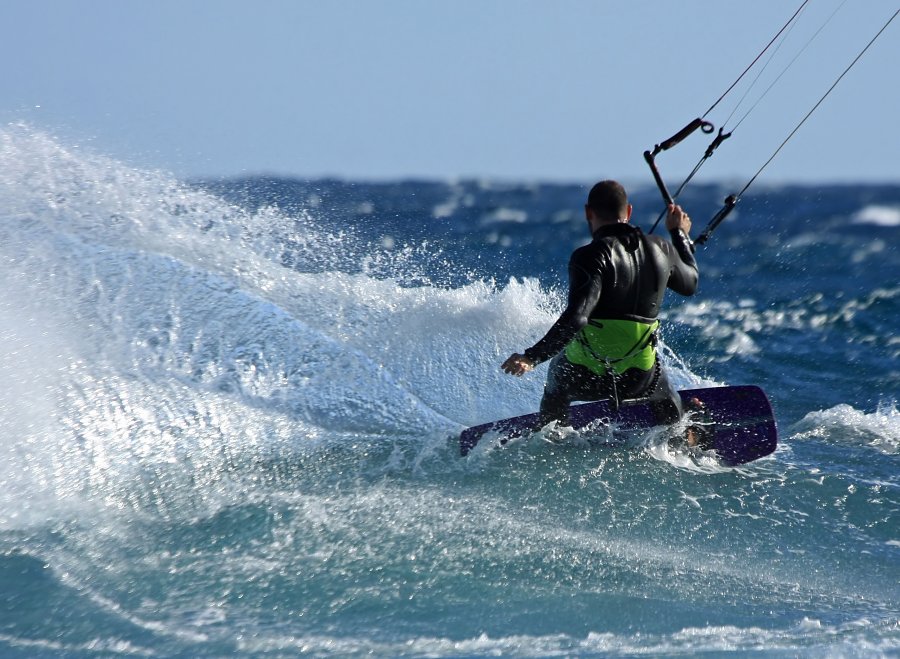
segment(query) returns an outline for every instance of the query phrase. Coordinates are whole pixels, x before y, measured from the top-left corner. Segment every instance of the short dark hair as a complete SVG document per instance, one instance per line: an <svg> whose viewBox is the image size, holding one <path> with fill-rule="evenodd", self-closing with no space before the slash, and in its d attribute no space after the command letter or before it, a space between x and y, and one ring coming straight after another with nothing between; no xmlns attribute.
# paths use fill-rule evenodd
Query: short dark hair
<svg viewBox="0 0 900 659"><path fill-rule="evenodd" d="M602 220L617 220L623 218L627 212L628 200L624 187L615 180L603 180L593 186L588 196L587 204Z"/></svg>

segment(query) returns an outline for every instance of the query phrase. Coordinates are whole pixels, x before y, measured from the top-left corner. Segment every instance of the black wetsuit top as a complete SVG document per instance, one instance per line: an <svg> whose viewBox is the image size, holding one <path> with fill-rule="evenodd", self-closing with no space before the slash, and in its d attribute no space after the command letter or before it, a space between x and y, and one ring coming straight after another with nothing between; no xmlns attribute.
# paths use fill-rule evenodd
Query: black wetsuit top
<svg viewBox="0 0 900 659"><path fill-rule="evenodd" d="M543 338L523 354L536 363L544 362L560 352L591 319L619 319L650 323L657 319L666 287L688 297L695 292L698 282L698 270L687 236L680 230L673 232L670 241L655 235L645 236L640 229L625 223L602 225L594 232L592 242L574 251L569 262L570 287L567 306L560 317Z"/></svg>

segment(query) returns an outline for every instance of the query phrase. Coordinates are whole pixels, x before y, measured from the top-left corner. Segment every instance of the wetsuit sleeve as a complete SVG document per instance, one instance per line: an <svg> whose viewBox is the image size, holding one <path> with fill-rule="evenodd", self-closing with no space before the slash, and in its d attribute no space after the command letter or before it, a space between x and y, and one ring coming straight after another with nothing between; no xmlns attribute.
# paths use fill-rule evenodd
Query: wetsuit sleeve
<svg viewBox="0 0 900 659"><path fill-rule="evenodd" d="M671 245L674 249L674 253L670 254L670 268L667 287L682 295L689 296L695 294L699 280L699 272L689 238L684 232L679 229L670 233L671 237Z"/></svg>
<svg viewBox="0 0 900 659"><path fill-rule="evenodd" d="M537 364L546 361L561 351L588 322L589 315L599 301L602 285L601 276L591 276L588 269L581 265L583 254L576 250L569 261L569 290L567 306L559 318L543 338L525 351L524 355Z"/></svg>

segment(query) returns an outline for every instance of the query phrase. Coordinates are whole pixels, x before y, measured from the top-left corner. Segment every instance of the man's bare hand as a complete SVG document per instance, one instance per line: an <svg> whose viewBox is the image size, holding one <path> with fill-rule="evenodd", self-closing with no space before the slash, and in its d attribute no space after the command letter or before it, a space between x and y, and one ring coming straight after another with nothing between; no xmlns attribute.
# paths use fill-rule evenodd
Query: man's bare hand
<svg viewBox="0 0 900 659"><path fill-rule="evenodd" d="M666 220L666 226L669 231L675 231L679 229L683 231L688 236L691 228L691 220L687 213L678 205L673 204L668 206L668 212Z"/></svg>
<svg viewBox="0 0 900 659"><path fill-rule="evenodd" d="M505 372L516 376L520 376L527 372L533 370L535 366L534 362L522 354L514 353L503 363L501 367Z"/></svg>

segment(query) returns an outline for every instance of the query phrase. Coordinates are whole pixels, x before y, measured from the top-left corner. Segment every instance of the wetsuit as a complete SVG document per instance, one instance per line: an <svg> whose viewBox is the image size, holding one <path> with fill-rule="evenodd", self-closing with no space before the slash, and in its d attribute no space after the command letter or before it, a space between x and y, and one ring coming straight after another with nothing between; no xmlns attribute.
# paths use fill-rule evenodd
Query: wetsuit
<svg viewBox="0 0 900 659"><path fill-rule="evenodd" d="M680 398L670 386L658 361L655 351L657 320L666 287L688 297L696 291L699 272L687 236L679 230L671 233L671 242L655 235L645 236L640 229L625 223L603 225L594 232L592 242L576 250L569 261L570 286L567 307L545 336L523 354L536 364L552 358L541 404L541 426L553 420L566 422L571 401L612 399L614 406L627 399L651 399L660 423L671 423L681 416Z"/></svg>

